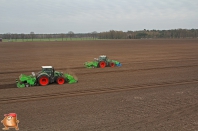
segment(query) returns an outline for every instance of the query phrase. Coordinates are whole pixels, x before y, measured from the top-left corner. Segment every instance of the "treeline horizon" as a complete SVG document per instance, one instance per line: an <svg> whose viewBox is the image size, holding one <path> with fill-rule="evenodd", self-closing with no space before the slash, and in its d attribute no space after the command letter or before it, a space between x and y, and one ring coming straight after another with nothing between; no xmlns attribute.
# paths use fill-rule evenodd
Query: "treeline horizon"
<svg viewBox="0 0 198 131"><path fill-rule="evenodd" d="M149 30L143 29L145 30L133 31L127 31L127 32L112 30L104 32L99 32L94 31L90 33L76 33L76 34L72 31L67 32L69 33L64 33L44 34L37 34L33 32L28 33L30 34L20 33L21 34L15 33L8 33L0 34L0 38L5 39L18 41L16 40L20 39L24 40L27 39L32 39L32 41L35 39L47 39L50 41L51 39L55 40L54 39L68 40L70 39L71 40L75 38L82 39L82 40L85 39L139 39L164 38L198 38L198 29L181 29L161 30Z"/></svg>

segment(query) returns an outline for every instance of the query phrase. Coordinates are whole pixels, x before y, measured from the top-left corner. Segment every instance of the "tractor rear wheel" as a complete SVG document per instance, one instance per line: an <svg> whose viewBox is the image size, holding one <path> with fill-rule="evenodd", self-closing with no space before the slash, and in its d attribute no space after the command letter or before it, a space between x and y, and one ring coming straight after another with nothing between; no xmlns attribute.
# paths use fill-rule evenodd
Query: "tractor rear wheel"
<svg viewBox="0 0 198 131"><path fill-rule="evenodd" d="M39 77L38 80L38 81L41 86L45 86L49 84L49 77L45 75L43 75Z"/></svg>
<svg viewBox="0 0 198 131"><path fill-rule="evenodd" d="M31 86L27 83L26 82L25 87L29 87Z"/></svg>
<svg viewBox="0 0 198 131"><path fill-rule="evenodd" d="M62 77L58 77L56 81L57 83L57 84L61 85L65 83L65 79Z"/></svg>
<svg viewBox="0 0 198 131"><path fill-rule="evenodd" d="M115 68L115 63L109 63L109 66L113 68L114 66Z"/></svg>
<svg viewBox="0 0 198 131"><path fill-rule="evenodd" d="M106 67L106 63L103 61L102 60L99 64L100 69L101 68L105 68Z"/></svg>

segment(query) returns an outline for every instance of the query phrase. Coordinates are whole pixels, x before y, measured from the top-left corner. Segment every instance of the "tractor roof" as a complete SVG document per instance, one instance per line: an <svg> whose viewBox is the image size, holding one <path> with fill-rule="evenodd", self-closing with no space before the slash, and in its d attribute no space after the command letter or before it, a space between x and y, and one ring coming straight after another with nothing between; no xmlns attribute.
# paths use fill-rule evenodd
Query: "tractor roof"
<svg viewBox="0 0 198 131"><path fill-rule="evenodd" d="M106 57L106 55L100 55L100 57Z"/></svg>
<svg viewBox="0 0 198 131"><path fill-rule="evenodd" d="M54 68L51 66L42 66L42 68Z"/></svg>

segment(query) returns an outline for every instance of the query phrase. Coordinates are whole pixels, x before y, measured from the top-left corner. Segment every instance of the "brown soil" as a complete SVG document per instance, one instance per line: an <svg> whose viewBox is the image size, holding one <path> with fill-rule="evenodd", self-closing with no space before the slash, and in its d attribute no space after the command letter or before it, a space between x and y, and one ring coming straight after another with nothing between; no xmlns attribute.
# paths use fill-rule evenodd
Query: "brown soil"
<svg viewBox="0 0 198 131"><path fill-rule="evenodd" d="M190 130L194 131L198 130L198 62L198 39L182 39L178 40L117 40L95 41L46 42L39 43L35 42L11 43L5 42L0 44L0 114L2 121L5 113L16 112L20 121L19 126L20 130L72 130L80 130L84 131L103 130L121 131L138 130L179 130L183 131ZM27 75L40 70L42 65L52 65L56 70L73 74L78 78L79 82L75 84L68 84L60 85L54 84L44 87L38 86L20 89L16 88L15 79L22 73ZM117 60L122 63L122 67L87 69L82 66L85 61L91 61L96 57L105 54L111 59Z"/></svg>

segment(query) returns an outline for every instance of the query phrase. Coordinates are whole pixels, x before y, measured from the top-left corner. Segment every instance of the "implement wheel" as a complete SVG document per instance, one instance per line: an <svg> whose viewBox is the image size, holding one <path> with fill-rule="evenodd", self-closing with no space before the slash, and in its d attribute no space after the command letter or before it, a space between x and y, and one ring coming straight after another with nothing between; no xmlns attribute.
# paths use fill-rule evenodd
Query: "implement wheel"
<svg viewBox="0 0 198 131"><path fill-rule="evenodd" d="M38 81L41 86L45 86L49 84L49 77L45 75L43 75L39 77Z"/></svg>
<svg viewBox="0 0 198 131"><path fill-rule="evenodd" d="M100 69L101 68L105 68L106 67L106 63L103 61L102 60L99 64Z"/></svg>
<svg viewBox="0 0 198 131"><path fill-rule="evenodd" d="M26 83L25 86L26 87L30 87L30 85Z"/></svg>
<svg viewBox="0 0 198 131"><path fill-rule="evenodd" d="M58 77L56 81L57 83L57 84L61 85L65 83L65 79L62 77Z"/></svg>
<svg viewBox="0 0 198 131"><path fill-rule="evenodd" d="M113 68L114 66L115 68L115 63L110 63L109 66Z"/></svg>

